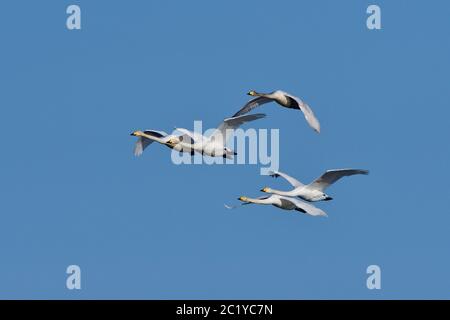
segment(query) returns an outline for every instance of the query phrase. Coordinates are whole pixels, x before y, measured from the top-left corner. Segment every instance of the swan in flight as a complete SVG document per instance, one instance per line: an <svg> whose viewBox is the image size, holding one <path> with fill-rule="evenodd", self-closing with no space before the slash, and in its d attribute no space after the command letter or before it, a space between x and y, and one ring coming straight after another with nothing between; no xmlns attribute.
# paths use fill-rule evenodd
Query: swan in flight
<svg viewBox="0 0 450 320"><path fill-rule="evenodd" d="M234 151L226 147L226 143L233 133L233 130L236 129L245 123L265 117L265 114L253 114L249 115L243 115L225 119L213 133L207 137L201 134L193 132L183 128L176 128L176 130L191 138L191 142L186 142L186 140L179 141L176 145L182 148L186 148L188 150L192 150L201 154L213 157L223 157L228 159L232 159L233 155L237 155Z"/></svg>
<svg viewBox="0 0 450 320"><path fill-rule="evenodd" d="M287 180L294 188L292 191L283 191L272 189L268 187L263 188L261 191L278 195L292 197L299 197L304 200L313 202L325 200L326 201L331 200L333 198L324 193L325 189L343 177L359 174L367 175L370 171L357 169L336 169L332 170L328 170L318 178L306 186L294 178L282 172L272 172L271 176L276 178L280 176Z"/></svg>
<svg viewBox="0 0 450 320"><path fill-rule="evenodd" d="M257 198L250 198L243 196L239 197L238 200L242 201L244 206L246 204L251 204L272 205L276 207L280 208L284 210L295 210L311 216L327 216L327 214L322 210L312 205L301 200L294 198L273 194L269 196L264 196ZM227 208L231 209L234 207L226 206Z"/></svg>
<svg viewBox="0 0 450 320"><path fill-rule="evenodd" d="M275 102L284 107L293 109L297 109L303 112L306 120L311 127L318 133L320 133L320 124L310 107L304 102L301 99L281 90L277 90L271 93L259 93L253 90L248 92L248 95L256 97L250 101L241 108L242 109L232 116L236 117L247 113L259 106L271 102Z"/></svg>
<svg viewBox="0 0 450 320"><path fill-rule="evenodd" d="M189 148L189 146L186 141L192 142L190 136L182 135L169 135L163 131L149 130L143 131L135 131L130 134L133 136L139 137L135 144L134 151L134 156L139 156L143 153L144 149L148 147L151 143L156 142L165 145L170 148L182 152L190 152L193 156L193 150ZM181 146L180 142L184 141L185 145Z"/></svg>

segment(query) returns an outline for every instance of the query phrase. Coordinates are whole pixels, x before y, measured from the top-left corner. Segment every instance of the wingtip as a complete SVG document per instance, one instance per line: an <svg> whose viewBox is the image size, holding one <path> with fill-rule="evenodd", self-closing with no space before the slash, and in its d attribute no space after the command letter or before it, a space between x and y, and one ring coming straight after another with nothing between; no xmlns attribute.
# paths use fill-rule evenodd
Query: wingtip
<svg viewBox="0 0 450 320"><path fill-rule="evenodd" d="M319 123L317 123L311 126L316 133L320 134L321 132L321 127Z"/></svg>

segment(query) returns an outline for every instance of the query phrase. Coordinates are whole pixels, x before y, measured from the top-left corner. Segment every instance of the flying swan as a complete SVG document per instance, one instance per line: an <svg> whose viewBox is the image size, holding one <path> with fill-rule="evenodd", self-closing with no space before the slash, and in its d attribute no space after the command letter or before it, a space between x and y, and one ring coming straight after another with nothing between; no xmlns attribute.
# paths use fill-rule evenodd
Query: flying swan
<svg viewBox="0 0 450 320"><path fill-rule="evenodd" d="M222 157L231 159L235 152L225 146L227 141L232 134L232 131L245 123L265 117L265 114L254 114L250 115L246 115L225 119L214 131L211 136L207 137L195 132L182 128L176 128L176 130L183 134L179 135L172 134L170 135L162 131L151 130L139 131L135 131L130 135L138 137L135 145L134 152L135 156L139 156L143 153L144 149L154 142L157 142L177 151L190 153L192 155L196 152L213 157Z"/></svg>
<svg viewBox="0 0 450 320"><path fill-rule="evenodd" d="M176 128L176 130L191 138L191 142L181 141L177 143L180 147L197 152L203 155L207 155L213 157L222 157L230 159L236 154L234 151L226 147L226 143L234 132L232 131L247 122L253 121L265 117L265 114L254 114L250 115L243 115L225 119L213 133L209 136L205 136L201 134L193 132L183 128Z"/></svg>
<svg viewBox="0 0 450 320"><path fill-rule="evenodd" d="M257 198L251 198L243 196L239 197L238 200L242 201L243 205L250 204L272 205L281 209L286 210L295 210L311 216L327 216L327 214L322 210L310 204L298 199L290 197L282 196L273 194L269 196L264 196ZM227 209L231 209L235 207L225 205Z"/></svg>
<svg viewBox="0 0 450 320"><path fill-rule="evenodd" d="M318 133L320 133L320 124L318 120L309 106L299 98L281 90L277 90L271 93L259 93L253 90L248 92L248 95L256 97L250 101L241 108L242 109L232 116L236 117L247 113L259 106L271 102L275 102L282 106L287 108L296 109L302 111L308 124Z"/></svg>
<svg viewBox="0 0 450 320"><path fill-rule="evenodd" d="M325 200L326 201L331 200L333 198L324 193L324 190L343 177L359 174L367 175L370 171L357 169L335 169L326 171L323 175L307 185L302 184L301 182L286 174L281 172L272 172L271 176L276 177L280 176L287 180L294 188L292 191L282 191L266 187L261 190L263 192L292 197L299 197L304 200L313 202Z"/></svg>

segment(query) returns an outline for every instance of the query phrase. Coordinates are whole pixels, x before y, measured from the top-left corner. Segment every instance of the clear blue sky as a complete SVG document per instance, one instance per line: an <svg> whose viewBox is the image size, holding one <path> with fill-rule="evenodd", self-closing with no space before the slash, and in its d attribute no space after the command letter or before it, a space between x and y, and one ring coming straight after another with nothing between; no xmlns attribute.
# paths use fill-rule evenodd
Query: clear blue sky
<svg viewBox="0 0 450 320"><path fill-rule="evenodd" d="M0 298L321 298L449 298L450 272L449 148L450 3L442 1L281 1L48 1L6 1L1 3L0 104L1 161L0 178ZM139 158L133 157L131 130L151 128L169 131L175 126L191 128L195 119L213 127L245 103L248 89L268 91L279 88L298 95L312 106L323 127L319 136L308 127L300 113L268 105L260 109L269 116L254 123L256 128L280 128L280 169L307 183L329 168L352 167L370 169L371 175L344 179L328 190L335 200L319 204L330 216L326 219L288 213L269 206L247 206L231 212L222 205L236 202L239 195L257 196L262 186L287 187L283 181L259 175L259 166L174 166L167 148L154 144ZM373 2L382 7L382 31L369 31L366 27L366 7ZM82 31L70 31L65 28L67 5L78 4L82 10ZM82 291L66 290L66 269L69 264L78 264L82 271ZM374 263L382 267L382 291L366 289L366 267Z"/></svg>

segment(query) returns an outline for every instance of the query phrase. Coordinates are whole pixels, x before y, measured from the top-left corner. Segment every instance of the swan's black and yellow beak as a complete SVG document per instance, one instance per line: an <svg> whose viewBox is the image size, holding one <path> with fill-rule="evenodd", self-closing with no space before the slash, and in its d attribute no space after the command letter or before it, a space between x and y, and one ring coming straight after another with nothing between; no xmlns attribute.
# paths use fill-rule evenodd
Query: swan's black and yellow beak
<svg viewBox="0 0 450 320"><path fill-rule="evenodd" d="M133 136L136 136L136 132L133 132L129 135Z"/></svg>
<svg viewBox="0 0 450 320"><path fill-rule="evenodd" d="M253 90L252 90L248 92L247 95L254 96L256 95L256 92Z"/></svg>

